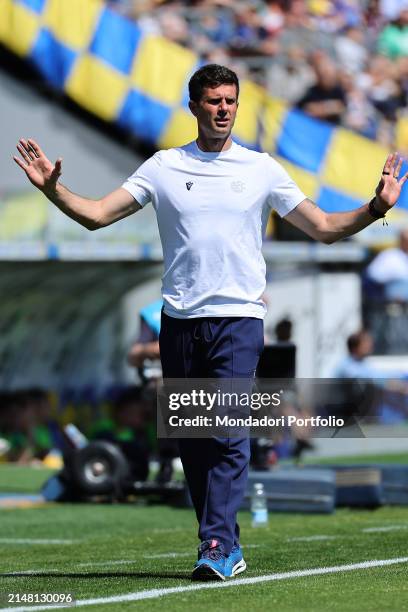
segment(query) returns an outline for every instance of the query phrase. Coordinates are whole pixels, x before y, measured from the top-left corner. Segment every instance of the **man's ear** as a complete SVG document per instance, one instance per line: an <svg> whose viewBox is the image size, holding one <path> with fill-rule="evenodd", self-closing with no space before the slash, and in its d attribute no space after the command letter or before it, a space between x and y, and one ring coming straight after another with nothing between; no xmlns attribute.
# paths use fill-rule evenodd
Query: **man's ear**
<svg viewBox="0 0 408 612"><path fill-rule="evenodd" d="M194 116L198 116L197 115L198 106L197 103L191 100L189 102L189 108L191 112Z"/></svg>

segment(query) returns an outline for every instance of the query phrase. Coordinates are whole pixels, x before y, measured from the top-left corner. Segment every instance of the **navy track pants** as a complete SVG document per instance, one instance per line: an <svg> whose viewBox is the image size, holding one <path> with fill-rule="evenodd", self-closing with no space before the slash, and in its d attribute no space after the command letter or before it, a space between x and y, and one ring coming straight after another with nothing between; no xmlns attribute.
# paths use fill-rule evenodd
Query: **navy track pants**
<svg viewBox="0 0 408 612"><path fill-rule="evenodd" d="M163 313L160 335L160 351L164 378L253 378L263 346L263 320L247 317L175 319ZM239 543L239 527L235 517L241 505L246 487L250 454L250 438L239 439L214 437L207 439L179 439L180 456L199 525L198 536L200 540L218 539L224 546L228 555L233 545Z"/></svg>

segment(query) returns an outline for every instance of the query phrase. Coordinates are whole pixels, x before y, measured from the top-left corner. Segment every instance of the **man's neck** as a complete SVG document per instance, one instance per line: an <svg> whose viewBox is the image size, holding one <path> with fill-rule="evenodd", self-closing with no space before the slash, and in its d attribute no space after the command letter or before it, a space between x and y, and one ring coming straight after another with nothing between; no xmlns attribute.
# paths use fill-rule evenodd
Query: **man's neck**
<svg viewBox="0 0 408 612"><path fill-rule="evenodd" d="M201 134L200 133L196 141L196 142L199 149L204 152L221 152L226 151L230 149L232 145L232 139L230 134L225 138L220 139L218 138L208 138Z"/></svg>

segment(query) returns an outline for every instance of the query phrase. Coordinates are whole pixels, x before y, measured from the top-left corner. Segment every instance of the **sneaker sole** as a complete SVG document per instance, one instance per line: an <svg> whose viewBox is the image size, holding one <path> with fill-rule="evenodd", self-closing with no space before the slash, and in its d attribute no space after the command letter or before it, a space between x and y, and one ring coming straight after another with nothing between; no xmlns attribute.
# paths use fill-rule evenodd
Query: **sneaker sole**
<svg viewBox="0 0 408 612"><path fill-rule="evenodd" d="M234 576L245 571L247 566L243 558L242 560L237 563L232 569L232 574L230 575Z"/></svg>
<svg viewBox="0 0 408 612"><path fill-rule="evenodd" d="M211 581L218 580L225 581L225 576L213 568L208 565L203 564L193 570L192 575L192 580L203 581Z"/></svg>

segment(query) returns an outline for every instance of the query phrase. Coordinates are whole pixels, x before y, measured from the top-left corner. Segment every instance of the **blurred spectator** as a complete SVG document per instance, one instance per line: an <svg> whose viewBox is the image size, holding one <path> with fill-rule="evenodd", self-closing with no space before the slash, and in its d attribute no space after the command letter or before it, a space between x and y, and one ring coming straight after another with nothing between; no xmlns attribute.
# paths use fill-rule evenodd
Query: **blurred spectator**
<svg viewBox="0 0 408 612"><path fill-rule="evenodd" d="M369 138L373 139L377 137L378 127L378 119L376 111L373 105L364 91L356 85L355 80L351 74L346 72L340 72L340 81L346 96L346 108L342 120L343 125L347 128L355 131Z"/></svg>
<svg viewBox="0 0 408 612"><path fill-rule="evenodd" d="M45 453L52 449L56 449L63 450L65 445L64 437L60 425L54 417L52 407L47 392L39 388L32 388L25 393L27 397L34 409L36 422L34 430L34 435L38 445L42 447Z"/></svg>
<svg viewBox="0 0 408 612"><path fill-rule="evenodd" d="M311 15L313 15L313 11L308 10L308 6L304 0L293 0L287 3L287 7L288 6L286 15L285 26L290 29L314 29L314 24ZM309 4L313 6L313 2ZM324 4L328 4L327 2Z"/></svg>
<svg viewBox="0 0 408 612"><path fill-rule="evenodd" d="M370 366L365 362L366 357L372 354L373 350L373 340L371 335L368 331L364 329L350 335L347 340L348 357L344 358L334 372L334 378L359 379L371 379L379 376L378 371Z"/></svg>
<svg viewBox="0 0 408 612"><path fill-rule="evenodd" d="M35 388L22 391L17 391L3 394L0 404L0 435L9 443L9 449L6 456L7 460L27 464L35 464L44 459L52 449L63 451L65 446L64 438L60 425L52 416L51 406L46 392Z"/></svg>
<svg viewBox="0 0 408 612"><path fill-rule="evenodd" d="M269 36L275 36L282 30L285 24L285 16L282 3L277 0L266 0L265 4L260 13L260 24L265 33Z"/></svg>
<svg viewBox="0 0 408 612"><path fill-rule="evenodd" d="M397 19L386 26L380 35L378 43L379 51L393 59L408 55L408 7L400 9Z"/></svg>
<svg viewBox="0 0 408 612"><path fill-rule="evenodd" d="M385 20L383 15L379 4L379 0L368 0L365 10L364 15L365 24L366 30L366 34L370 42L370 51L376 46L376 40L379 33L382 29L384 25Z"/></svg>
<svg viewBox="0 0 408 612"><path fill-rule="evenodd" d="M10 449L10 444L8 440L6 435L8 423L7 413L8 395L7 393L1 393L0 396L0 462L7 459L7 454Z"/></svg>
<svg viewBox="0 0 408 612"><path fill-rule="evenodd" d="M199 13L196 18L192 18L192 31L195 40L197 36L202 36L210 43L212 48L216 47L216 46L227 47L229 42L232 37L234 32L231 11L230 11L221 7L217 10L210 8Z"/></svg>
<svg viewBox="0 0 408 612"><path fill-rule="evenodd" d="M400 57L396 64L397 68L397 77L401 94L401 98L402 106L406 107L408 100L408 57Z"/></svg>
<svg viewBox="0 0 408 612"><path fill-rule="evenodd" d="M353 27L348 27L340 36L336 38L334 45L338 62L343 69L349 73L355 74L361 72L364 68L368 58L368 51L365 45L365 39L364 32L361 28Z"/></svg>
<svg viewBox="0 0 408 612"><path fill-rule="evenodd" d="M292 330L293 326L292 322L289 318L285 317L280 320L276 324L274 329L276 340L276 342L281 343L292 343Z"/></svg>
<svg viewBox="0 0 408 612"><path fill-rule="evenodd" d="M140 312L140 330L139 335L136 341L131 347L128 354L128 363L137 369L140 377L143 383L153 379L157 380L161 378L161 369L159 344L160 322L162 304L162 300L158 300L142 308Z"/></svg>
<svg viewBox="0 0 408 612"><path fill-rule="evenodd" d="M234 13L234 31L229 46L233 55L237 54L250 56L260 53L260 47L261 39L260 35L261 29L261 20L256 7L254 3L241 3L236 6Z"/></svg>
<svg viewBox="0 0 408 612"><path fill-rule="evenodd" d="M408 0L379 0L378 5L379 3L379 10L382 16L391 21L397 19L400 13L404 8L408 8Z"/></svg>
<svg viewBox="0 0 408 612"><path fill-rule="evenodd" d="M282 61L275 61L267 71L266 80L266 86L269 92L272 96L284 99L293 104L303 96L308 88L314 83L315 79L314 72L307 60L305 51L300 47L291 47Z"/></svg>
<svg viewBox="0 0 408 612"><path fill-rule="evenodd" d="M146 34L159 35L163 34L161 28L156 12L157 11L156 4L160 4L152 0L137 0L137 2L131 1L129 10L127 11L130 17L135 20L142 31Z"/></svg>
<svg viewBox="0 0 408 612"><path fill-rule="evenodd" d="M386 300L408 302L408 228L400 232L398 247L386 249L377 255L369 265L366 271L366 275L367 279L379 287L383 296Z"/></svg>
<svg viewBox="0 0 408 612"><path fill-rule="evenodd" d="M10 445L10 449L8 453L8 459L23 464L30 464L43 457L50 450L51 446L40 436L36 430L37 421L34 403L32 402L28 393L23 391L19 392L15 392L9 395L7 409L6 438Z"/></svg>
<svg viewBox="0 0 408 612"><path fill-rule="evenodd" d="M306 92L304 96L298 101L297 106L313 117L330 122L338 125L346 108L346 98L345 93L340 83L335 65L328 57L320 57L315 60L314 67L316 78L316 84L311 86Z"/></svg>
<svg viewBox="0 0 408 612"><path fill-rule="evenodd" d="M357 84L367 95L377 110L389 121L395 121L398 108L404 105L405 101L398 79L397 65L393 63L385 57L376 55L369 63L367 71L361 74L357 79Z"/></svg>
<svg viewBox="0 0 408 612"><path fill-rule="evenodd" d="M336 33L344 30L345 28L359 26L363 18L361 3L357 0L310 0L309 5L314 18L315 25L320 29L330 33Z"/></svg>
<svg viewBox="0 0 408 612"><path fill-rule="evenodd" d="M162 378L162 374L160 358L159 337L161 317L162 300L158 300L142 308L140 312L140 333L138 338L131 348L128 355L128 360L129 364L137 367L139 375L146 390L150 390L150 397L148 394L145 400L150 401L152 412L156 405L156 389ZM159 463L159 469L156 478L157 481L163 483L170 481L173 473L173 459L179 456L177 441L169 439L158 439L156 442L157 452Z"/></svg>
<svg viewBox="0 0 408 612"><path fill-rule="evenodd" d="M406 394L408 389L407 383L390 380L392 378L405 378L407 373L402 370L383 370L368 363L366 359L373 354L374 342L371 334L367 329L363 329L350 335L347 340L348 356L343 359L335 370L334 375L335 378L351 379L385 379L379 382L380 386L384 384L390 389L399 390Z"/></svg>
<svg viewBox="0 0 408 612"><path fill-rule="evenodd" d="M360 417L376 415L381 422L397 422L406 418L408 407L407 401L408 393L407 372L402 369L393 371L389 369L383 370L368 363L367 359L373 352L374 343L372 336L367 330L363 329L350 335L347 341L348 355L338 366L334 373L334 377L340 379L348 379L351 383L337 388L335 393L340 407L343 399L343 414L347 419L347 413Z"/></svg>
<svg viewBox="0 0 408 612"><path fill-rule="evenodd" d="M172 6L167 9L162 10L159 14L159 23L162 31L168 39L183 46L191 46L190 32L187 23L182 14L177 11Z"/></svg>

